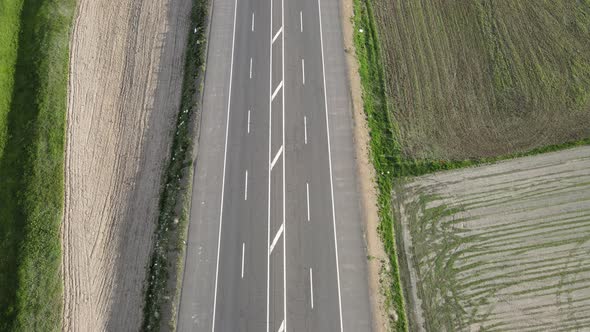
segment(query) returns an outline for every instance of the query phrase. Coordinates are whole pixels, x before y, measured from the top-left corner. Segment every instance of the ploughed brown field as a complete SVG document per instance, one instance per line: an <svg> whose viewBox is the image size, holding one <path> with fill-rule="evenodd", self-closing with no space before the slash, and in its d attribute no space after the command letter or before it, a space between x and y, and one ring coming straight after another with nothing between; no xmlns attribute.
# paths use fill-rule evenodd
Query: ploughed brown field
<svg viewBox="0 0 590 332"><path fill-rule="evenodd" d="M125 0L119 1L97 0L80 0L77 4L78 10L73 29L71 43L65 174L65 207L62 237L64 292L63 329L67 331L138 331L142 320L143 289L156 221L163 168L167 161L180 100L184 54L188 30L191 2L176 0Z"/></svg>

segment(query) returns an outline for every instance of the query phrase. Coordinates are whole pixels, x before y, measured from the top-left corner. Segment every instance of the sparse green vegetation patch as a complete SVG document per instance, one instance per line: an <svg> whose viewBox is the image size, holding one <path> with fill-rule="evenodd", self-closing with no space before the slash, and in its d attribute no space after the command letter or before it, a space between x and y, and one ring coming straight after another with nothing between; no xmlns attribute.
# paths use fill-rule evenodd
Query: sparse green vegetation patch
<svg viewBox="0 0 590 332"><path fill-rule="evenodd" d="M62 284L60 268L61 257L60 232L63 204L63 174L65 118L67 104L68 54L70 27L75 7L74 0L49 0L39 1L8 0L0 2L0 244L0 330L15 331L52 331L61 329Z"/></svg>
<svg viewBox="0 0 590 332"><path fill-rule="evenodd" d="M385 78L386 97L397 143L403 159L456 160L485 158L525 152L533 149L582 139L590 137L590 0L529 1L509 0L440 1L422 0L371 0L378 34Z"/></svg>
<svg viewBox="0 0 590 332"><path fill-rule="evenodd" d="M170 159L162 180L162 191L159 203L159 214L155 232L155 242L147 272L144 299L142 331L174 330L177 316L176 307L180 295L188 220L189 222L190 191L192 187L192 153L194 132L192 123L198 115L200 103L198 103L205 61L209 0L192 0L190 19L191 24L185 54L184 71L181 100L172 145ZM169 321L161 321L164 316Z"/></svg>
<svg viewBox="0 0 590 332"><path fill-rule="evenodd" d="M378 39L372 17L372 9L370 1L360 0L355 0L353 24L355 29L354 41L359 67L359 74L362 85L362 96L364 109L371 134L370 150L372 161L376 171L376 178L379 194L377 203L379 211L380 222L378 230L389 258L388 266L381 281L382 290L385 296L384 310L395 312L396 319L390 315L389 323L394 331L407 331L407 326L403 296L398 268L398 258L394 236L393 220L391 213L391 181L395 173L395 159L390 158L400 150L392 138L391 124L385 100L385 94Z"/></svg>
<svg viewBox="0 0 590 332"><path fill-rule="evenodd" d="M590 146L571 149L503 162L492 165L439 173L432 175L395 181L393 203L399 249L403 256L401 268L411 330L442 331L578 331L590 329L590 259Z"/></svg>

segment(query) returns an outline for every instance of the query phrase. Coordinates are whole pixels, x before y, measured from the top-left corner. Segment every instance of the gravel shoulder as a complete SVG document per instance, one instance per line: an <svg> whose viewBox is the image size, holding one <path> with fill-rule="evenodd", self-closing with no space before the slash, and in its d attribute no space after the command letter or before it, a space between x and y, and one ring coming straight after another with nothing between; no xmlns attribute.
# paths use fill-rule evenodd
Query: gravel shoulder
<svg viewBox="0 0 590 332"><path fill-rule="evenodd" d="M142 291L158 206L161 175L168 156L174 122L179 107L184 53L188 29L190 1L168 0L143 1L127 0L117 2L80 0L71 42L69 96L68 101L65 180L65 206L62 233L64 289L64 306L63 329L70 331L116 330L137 330L141 322Z"/></svg>
<svg viewBox="0 0 590 332"><path fill-rule="evenodd" d="M377 231L379 220L377 204L377 186L375 180L375 170L370 161L370 134L363 106L361 81L359 74L359 67L353 37L353 26L352 19L354 12L352 0L341 0L341 20L343 31L346 60L353 109L355 153L357 168L357 174L361 200L362 216L364 221L365 237L369 258L368 265L369 287L373 325L373 331L387 331L387 321L385 309L385 298L379 279L386 277L381 273L387 265L387 257Z"/></svg>

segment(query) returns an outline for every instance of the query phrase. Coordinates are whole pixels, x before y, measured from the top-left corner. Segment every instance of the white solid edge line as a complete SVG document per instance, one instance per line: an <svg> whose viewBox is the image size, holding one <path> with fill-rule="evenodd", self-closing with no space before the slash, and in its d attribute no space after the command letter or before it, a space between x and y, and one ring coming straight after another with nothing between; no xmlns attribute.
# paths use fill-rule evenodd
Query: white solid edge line
<svg viewBox="0 0 590 332"><path fill-rule="evenodd" d="M277 242L284 230L284 224L281 224L281 226L277 232L269 249L268 255L270 256Z"/></svg>
<svg viewBox="0 0 590 332"><path fill-rule="evenodd" d="M302 82L304 86L305 84L305 68L304 61L303 57L301 61L302 63Z"/></svg>
<svg viewBox="0 0 590 332"><path fill-rule="evenodd" d="M278 332L284 332L285 330L285 321L284 319L280 327L279 328Z"/></svg>
<svg viewBox="0 0 590 332"><path fill-rule="evenodd" d="M287 304L286 279L286 208L285 183L286 185L285 170L286 151L283 151L282 164L282 198L283 196L282 208L284 229L283 240L283 295L285 332L289 331L288 330ZM285 146L285 87L283 87L282 92L282 146ZM282 60L282 80L285 81L285 33L281 33ZM284 4L284 0L281 0L281 26L285 26Z"/></svg>
<svg viewBox="0 0 590 332"><path fill-rule="evenodd" d="M248 110L248 116L247 129L247 133L250 133L250 110Z"/></svg>
<svg viewBox="0 0 590 332"><path fill-rule="evenodd" d="M272 52L273 48L272 43L272 31L273 21L272 17L273 7L273 0L270 0L270 12L269 45L269 110L269 119L268 142L268 191L267 224L267 252L269 252L270 246L270 225L271 221L270 217L271 213L271 170L270 166L271 162L271 149L272 117ZM267 268L266 311L266 332L270 332L270 259L270 255L267 255Z"/></svg>
<svg viewBox="0 0 590 332"><path fill-rule="evenodd" d="M303 32L303 28L302 17L302 11L300 11L300 32Z"/></svg>
<svg viewBox="0 0 590 332"><path fill-rule="evenodd" d="M252 13L252 20L251 27L251 31L254 31L254 17L255 15L253 11Z"/></svg>
<svg viewBox="0 0 590 332"><path fill-rule="evenodd" d="M283 149L283 146L281 146L277 152L270 166L271 171L273 169L275 164L280 156Z"/></svg>
<svg viewBox="0 0 590 332"><path fill-rule="evenodd" d="M251 80L252 77L252 56L250 59L250 65L249 76Z"/></svg>
<svg viewBox="0 0 590 332"><path fill-rule="evenodd" d="M243 280L244 274L244 264L245 248L245 242L243 242L242 250L241 273L241 277Z"/></svg>
<svg viewBox="0 0 590 332"><path fill-rule="evenodd" d="M275 44L274 43L278 37L281 32L282 32L283 28L282 26L281 26L272 39L271 44Z"/></svg>
<svg viewBox="0 0 590 332"><path fill-rule="evenodd" d="M248 188L248 170L246 170L245 173L245 189L244 200L247 200Z"/></svg>
<svg viewBox="0 0 590 332"><path fill-rule="evenodd" d="M221 235L223 215L224 192L225 174L227 158L227 150L229 126L231 96L233 72L233 64L235 41L237 6L237 0L235 0L234 7L234 16L233 29L232 46L230 66L229 93L228 91L228 106L227 110L226 129L224 155L223 169L220 211L220 216L218 240L216 269L215 280L215 285L212 322L212 332L216 331L215 330L216 304L217 297L218 279L219 270L220 248Z"/></svg>
<svg viewBox="0 0 590 332"><path fill-rule="evenodd" d="M283 81L281 81L275 90L272 94L271 99L271 101L274 100L274 99L283 85Z"/></svg>
<svg viewBox="0 0 590 332"><path fill-rule="evenodd" d="M306 183L306 188L307 206L307 221L310 221L310 212L309 195L309 183Z"/></svg>
<svg viewBox="0 0 590 332"><path fill-rule="evenodd" d="M304 116L304 141L306 145L308 141L307 138L307 125L306 116Z"/></svg>
<svg viewBox="0 0 590 332"><path fill-rule="evenodd" d="M313 282L313 276L312 269L311 266L309 270L310 280L310 297L311 307L313 310L314 304L314 299Z"/></svg>
<svg viewBox="0 0 590 332"><path fill-rule="evenodd" d="M341 290L339 268L338 247L337 243L338 241L337 236L335 216L334 198L333 179L331 153L330 138L329 121L327 99L325 68L324 50L323 41L323 33L321 15L321 0L318 0L319 21L321 50L322 68L324 92L325 110L327 134L330 179L331 199L333 222L334 236L335 250L338 294L340 326L340 331L343 331L342 311L341 294Z"/></svg>

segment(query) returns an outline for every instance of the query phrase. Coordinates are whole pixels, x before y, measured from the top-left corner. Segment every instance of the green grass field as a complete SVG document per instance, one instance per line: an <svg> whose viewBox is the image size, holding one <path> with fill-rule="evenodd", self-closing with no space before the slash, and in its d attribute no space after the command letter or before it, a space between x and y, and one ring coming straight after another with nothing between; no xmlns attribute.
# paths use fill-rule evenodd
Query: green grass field
<svg viewBox="0 0 590 332"><path fill-rule="evenodd" d="M75 6L74 0L51 0L39 1L5 0L0 6L0 40L2 47L0 51L0 279L0 330L21 331L51 331L60 329L62 295L60 233L63 204L63 175L65 118L67 103L68 57L69 33Z"/></svg>
<svg viewBox="0 0 590 332"><path fill-rule="evenodd" d="M17 51L17 40L20 24L19 16L22 6L22 0L15 1L3 1L0 5L0 45L3 45L0 48L0 154L1 156L6 140L6 121L11 102L14 83L14 74Z"/></svg>
<svg viewBox="0 0 590 332"><path fill-rule="evenodd" d="M590 137L590 0L529 1L517 0L442 1L420 0L371 0L381 49L389 110L403 157L409 159L433 159L452 160L501 156Z"/></svg>
<svg viewBox="0 0 590 332"><path fill-rule="evenodd" d="M3 1L0 5L0 45L6 45L0 48L0 159L1 161L7 137L7 123L12 97L17 50L17 40L20 24L19 16L23 1ZM14 317L14 311L13 307L15 298L14 288L16 283L16 249L20 235L14 224L14 220L7 220L8 213L7 209L11 201L5 201L7 194L3 188L8 184L4 177L0 177L0 229L0 330L8 330L8 321Z"/></svg>

